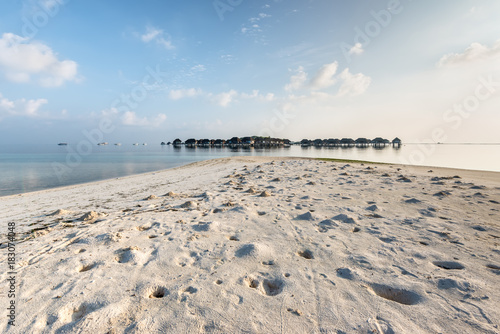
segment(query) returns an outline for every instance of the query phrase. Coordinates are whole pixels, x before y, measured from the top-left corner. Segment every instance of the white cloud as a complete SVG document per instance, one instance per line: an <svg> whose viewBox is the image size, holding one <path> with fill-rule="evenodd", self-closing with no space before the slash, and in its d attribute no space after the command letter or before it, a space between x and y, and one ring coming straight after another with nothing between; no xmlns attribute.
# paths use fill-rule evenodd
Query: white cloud
<svg viewBox="0 0 500 334"><path fill-rule="evenodd" d="M126 111L121 117L122 122L124 125L135 126L143 126L141 127L150 126L158 126L162 123L167 119L167 115L161 113L154 117L155 118L150 119L146 117L138 117L135 112L130 111Z"/></svg>
<svg viewBox="0 0 500 334"><path fill-rule="evenodd" d="M146 32L140 36L140 39L145 43L155 42L156 43L164 47L168 50L176 49L175 48L175 47L172 43L169 36L166 36L166 35L163 30L153 27L149 26L147 27L146 28Z"/></svg>
<svg viewBox="0 0 500 334"><path fill-rule="evenodd" d="M163 34L163 31L152 27L147 27L147 30L145 34L141 35L141 40L146 43L148 43L150 42L162 34Z"/></svg>
<svg viewBox="0 0 500 334"><path fill-rule="evenodd" d="M23 98L15 101L10 100L6 98L0 93L0 118L3 116L27 116L34 117L39 116L39 110L43 105L49 102L45 99L33 99L27 100Z"/></svg>
<svg viewBox="0 0 500 334"><path fill-rule="evenodd" d="M263 44L267 44L266 37L262 35L263 31L263 27L269 26L263 22L267 20L273 16L262 12L257 15L257 16L248 18L248 23L243 24L241 29L241 33L250 37L253 38L255 43ZM264 23L262 27L262 25L258 23L260 22Z"/></svg>
<svg viewBox="0 0 500 334"><path fill-rule="evenodd" d="M224 92L216 95L212 98L212 101L216 104L222 107L226 107L229 106L238 95L237 91L233 90L229 90L228 92Z"/></svg>
<svg viewBox="0 0 500 334"><path fill-rule="evenodd" d="M202 93L204 92L199 89L192 88L188 89L184 89L172 90L169 93L169 98L173 100L177 100L185 98L195 97L204 94Z"/></svg>
<svg viewBox="0 0 500 334"><path fill-rule="evenodd" d="M59 60L50 47L38 42L30 42L29 39L10 33L4 33L0 41L0 68L8 80L14 82L30 82L33 76L36 78L39 84L45 87L55 87L63 85L66 81L77 81L78 67L76 62L69 60Z"/></svg>
<svg viewBox="0 0 500 334"><path fill-rule="evenodd" d="M500 39L490 48L490 47L483 45L479 43L473 43L462 53L452 53L445 55L439 60L438 65L440 67L457 65L471 63L480 60L491 60L495 59L500 58Z"/></svg>
<svg viewBox="0 0 500 334"><path fill-rule="evenodd" d="M352 54L356 55L359 55L363 53L364 51L364 50L361 43L357 43L349 50L349 54L352 55Z"/></svg>
<svg viewBox="0 0 500 334"><path fill-rule="evenodd" d="M329 93L315 92L316 91L332 87L340 81L341 83L340 87L338 90L336 97L349 96L354 96L359 95L365 92L371 82L371 78L361 73L355 74L351 74L348 68L344 69L340 74L336 76L338 68L338 62L334 62L323 65L313 78L308 83L307 80L308 74L304 71L303 67L299 67L294 75L291 76L290 81L285 87L285 90L289 93L300 90L304 92L309 92L309 95L305 95L299 96L299 98L311 96L315 98L329 96ZM293 98L297 98L295 95Z"/></svg>
<svg viewBox="0 0 500 334"><path fill-rule="evenodd" d="M196 65L191 68L191 71L196 72L202 72L206 71L206 67L204 65L200 64Z"/></svg>
<svg viewBox="0 0 500 334"><path fill-rule="evenodd" d="M303 87L305 82L307 81L307 74L302 66L301 66L296 70L296 74L291 76L290 81L285 87L285 90L289 92L292 91L297 90Z"/></svg>
<svg viewBox="0 0 500 334"><path fill-rule="evenodd" d="M338 67L338 62L334 62L329 64L325 64L317 73L313 79L312 77L311 84L311 89L322 89L330 87L336 83L334 76L336 74Z"/></svg>
<svg viewBox="0 0 500 334"><path fill-rule="evenodd" d="M40 5L44 8L48 10L51 10L56 7L63 3L62 1L58 0L44 0L40 2Z"/></svg>
<svg viewBox="0 0 500 334"><path fill-rule="evenodd" d="M354 96L362 94L367 90L371 82L371 78L361 73L353 74L350 73L347 67L339 76L339 77L343 82L338 92L338 96Z"/></svg>
<svg viewBox="0 0 500 334"><path fill-rule="evenodd" d="M265 95L260 94L258 90L254 90L250 93L241 93L233 89L229 90L229 91L216 94L202 91L201 89L190 88L186 89L171 90L169 93L169 98L172 100L178 100L186 98L202 97L215 104L222 107L227 107L231 104L239 99L256 100L256 101L267 102L272 101L276 98L273 93L268 93Z"/></svg>

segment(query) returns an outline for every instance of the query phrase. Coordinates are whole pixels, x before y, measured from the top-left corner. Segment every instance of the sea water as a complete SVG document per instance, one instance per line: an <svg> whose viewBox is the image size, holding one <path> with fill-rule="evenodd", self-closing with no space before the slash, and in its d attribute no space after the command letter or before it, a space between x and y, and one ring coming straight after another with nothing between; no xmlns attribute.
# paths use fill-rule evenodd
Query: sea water
<svg viewBox="0 0 500 334"><path fill-rule="evenodd" d="M263 149L196 148L192 149L184 147L176 148L170 145L163 146L156 144L133 146L132 144L96 146L85 152L78 153L75 147L71 143L67 146L49 145L0 145L0 196L17 194L69 185L95 181L160 170L179 166L198 161L223 157L238 156L264 156L330 158L419 165L490 171L500 171L500 145L405 144L399 149L388 146L382 149L369 148L330 148L302 147L293 145L289 148Z"/></svg>

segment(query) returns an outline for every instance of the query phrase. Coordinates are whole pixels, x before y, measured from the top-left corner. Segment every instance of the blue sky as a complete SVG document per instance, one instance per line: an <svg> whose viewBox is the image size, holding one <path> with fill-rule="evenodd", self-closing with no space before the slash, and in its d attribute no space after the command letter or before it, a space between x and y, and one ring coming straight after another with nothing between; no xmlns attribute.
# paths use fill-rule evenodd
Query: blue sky
<svg viewBox="0 0 500 334"><path fill-rule="evenodd" d="M426 1L396 0L386 1L280 0L262 1L234 0L199 1L121 0L13 0L0 2L0 139L4 142L76 142L86 137L84 133L101 131L105 140L111 142L157 142L190 137L228 138L233 136L266 135L296 139L309 138L400 136L404 141L499 142L498 127L500 123L500 3L496 1ZM102 132L103 121L109 126Z"/></svg>

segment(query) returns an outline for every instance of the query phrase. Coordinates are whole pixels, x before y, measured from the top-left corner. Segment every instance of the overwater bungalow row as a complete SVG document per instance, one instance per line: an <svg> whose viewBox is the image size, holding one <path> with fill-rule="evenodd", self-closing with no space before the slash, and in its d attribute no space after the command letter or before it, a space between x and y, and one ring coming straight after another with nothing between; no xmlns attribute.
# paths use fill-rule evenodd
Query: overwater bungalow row
<svg viewBox="0 0 500 334"><path fill-rule="evenodd" d="M192 138L188 139L184 142L178 138L171 143L176 147L183 145L189 148L201 147L206 148L211 147L250 148L250 147L261 148L290 147L293 142L287 139L264 137L233 137L227 140L221 139L196 139ZM402 145L402 141L397 137L390 141L381 137L377 137L371 140L362 137L355 140L351 138L345 138L339 139L335 138L325 139L316 139L312 140L306 139L293 143L304 147L340 147L347 148L354 147L363 148L367 147L382 148L391 145L398 148Z"/></svg>
<svg viewBox="0 0 500 334"><path fill-rule="evenodd" d="M197 140L193 138L188 139L184 142L178 138L174 140L172 144L176 147L180 147L182 145L189 148L202 147L224 147L237 148L241 147L245 148L254 147L259 148L282 147L290 147L291 141L287 139L272 138L264 137L233 137L227 140L219 139L203 139Z"/></svg>
<svg viewBox="0 0 500 334"><path fill-rule="evenodd" d="M376 148L384 147L391 144L395 147L400 147L402 143L401 139L397 138L393 139L392 142L387 139L380 137L376 137L375 139L371 140L367 138L362 138L362 137L355 140L351 138L346 138L338 139L334 138L326 139L316 139L314 140L304 139L297 143L304 147L308 147L312 146L317 147L360 147L360 148L372 146Z"/></svg>

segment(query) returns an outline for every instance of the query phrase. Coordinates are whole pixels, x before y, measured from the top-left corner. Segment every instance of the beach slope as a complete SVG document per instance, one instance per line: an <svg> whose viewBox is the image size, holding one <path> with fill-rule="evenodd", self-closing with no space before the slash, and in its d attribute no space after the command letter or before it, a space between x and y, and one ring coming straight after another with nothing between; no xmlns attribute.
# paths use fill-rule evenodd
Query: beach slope
<svg viewBox="0 0 500 334"><path fill-rule="evenodd" d="M204 161L169 170L74 186L0 198L2 286L0 298L3 311L0 321L0 330L15 333L351 333L499 333L500 310L500 174L475 171L287 158L240 157ZM15 222L16 327L8 326L7 261L7 225Z"/></svg>

